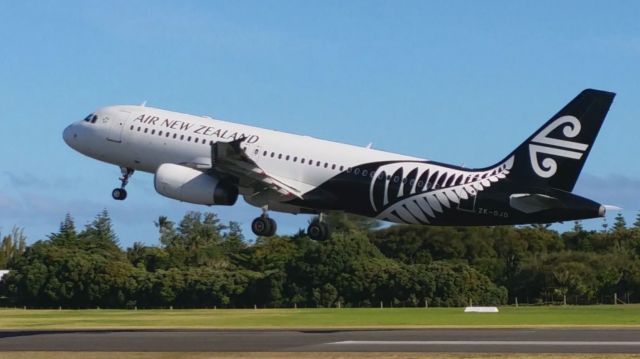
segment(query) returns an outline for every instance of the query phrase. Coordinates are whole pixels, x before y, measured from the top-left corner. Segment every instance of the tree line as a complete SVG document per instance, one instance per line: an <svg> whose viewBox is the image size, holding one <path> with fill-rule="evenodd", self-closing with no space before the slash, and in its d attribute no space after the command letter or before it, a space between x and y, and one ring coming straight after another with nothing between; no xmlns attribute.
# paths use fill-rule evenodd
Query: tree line
<svg viewBox="0 0 640 359"><path fill-rule="evenodd" d="M492 305L515 303L611 303L615 294L620 301L640 301L640 214L631 228L619 214L612 227L586 231L578 221L572 230L560 234L544 225L513 227L439 227L396 225L383 228L374 220L338 213L325 216L333 231L331 239L323 242L311 241L302 230L289 236L259 237L253 242L246 241L238 222L222 223L215 213L188 212L178 223L161 216L155 224L159 240L154 246L138 242L122 250L107 211L102 211L84 229L78 229L70 215L65 217L57 231L27 247L22 230L16 228L3 238L0 248L0 265L11 270L0 283L0 291L7 304L34 307L192 308L301 307L437 306Z"/></svg>

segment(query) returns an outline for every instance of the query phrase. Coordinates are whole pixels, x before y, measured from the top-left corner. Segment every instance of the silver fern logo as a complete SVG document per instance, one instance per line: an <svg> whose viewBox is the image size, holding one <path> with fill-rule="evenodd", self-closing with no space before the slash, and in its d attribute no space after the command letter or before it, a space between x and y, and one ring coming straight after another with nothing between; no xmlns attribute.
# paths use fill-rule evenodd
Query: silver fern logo
<svg viewBox="0 0 640 359"><path fill-rule="evenodd" d="M378 212L377 219L400 223L421 224L427 224L446 208L449 208L475 196L480 192L507 176L512 168L514 160L513 155L499 166L483 171L465 171L427 163L399 162L380 166L373 175L369 191L371 204L374 211Z"/></svg>
<svg viewBox="0 0 640 359"><path fill-rule="evenodd" d="M549 137L549 134L561 126L565 125L562 130L562 134L567 138L574 138L581 132L581 123L575 116L563 116L558 118L534 137L529 146L529 151L532 168L537 175L543 178L549 178L556 174L558 165L555 159L550 157L544 157L541 162L538 156L541 154L578 160L582 158L584 152L588 149L589 145L581 143Z"/></svg>

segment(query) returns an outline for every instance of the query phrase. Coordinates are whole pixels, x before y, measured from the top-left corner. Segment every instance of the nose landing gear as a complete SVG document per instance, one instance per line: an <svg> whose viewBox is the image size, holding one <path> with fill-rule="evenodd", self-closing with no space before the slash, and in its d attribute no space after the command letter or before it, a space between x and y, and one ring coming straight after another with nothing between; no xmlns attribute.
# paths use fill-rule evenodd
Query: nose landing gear
<svg viewBox="0 0 640 359"><path fill-rule="evenodd" d="M127 190L126 192L125 187L128 183L129 178L133 175L134 171L133 169L126 167L120 167L122 175L119 179L121 182L121 188L116 188L112 191L112 195L113 199L118 200L122 200L126 199L127 195Z"/></svg>

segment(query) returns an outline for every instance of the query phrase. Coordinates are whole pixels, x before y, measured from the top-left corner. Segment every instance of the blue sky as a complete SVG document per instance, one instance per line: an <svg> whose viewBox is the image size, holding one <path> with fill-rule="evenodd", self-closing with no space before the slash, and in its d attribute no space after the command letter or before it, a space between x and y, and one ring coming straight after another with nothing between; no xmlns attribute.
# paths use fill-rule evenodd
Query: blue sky
<svg viewBox="0 0 640 359"><path fill-rule="evenodd" d="M110 191L118 184L119 168L84 157L65 146L60 134L65 126L104 105L142 103L187 113L198 114L365 146L370 142L377 148L473 167L492 164L503 157L581 90L590 87L619 93L574 192L601 202L621 206L629 223L640 209L639 135L640 131L640 3L633 1L534 1L303 1L5 1L0 4L0 227L5 234L15 225L24 227L31 243L56 229L67 211L83 226L104 208L110 211L123 246L139 241L158 243L153 221L161 214L178 221L186 211L209 209L165 199L154 192L151 174L136 173L129 186L129 198L123 202L112 201ZM232 208L210 207L225 221L234 220L244 224L246 237L253 238L247 226L260 211L243 203ZM282 234L306 227L308 217L274 214ZM601 220L586 221L586 227L600 228Z"/></svg>

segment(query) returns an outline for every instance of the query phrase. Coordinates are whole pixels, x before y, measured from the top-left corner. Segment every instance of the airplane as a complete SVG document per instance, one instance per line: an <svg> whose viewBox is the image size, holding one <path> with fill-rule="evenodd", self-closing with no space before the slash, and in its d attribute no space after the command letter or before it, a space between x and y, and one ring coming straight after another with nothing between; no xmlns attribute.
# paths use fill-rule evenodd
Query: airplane
<svg viewBox="0 0 640 359"><path fill-rule="evenodd" d="M63 130L63 139L73 149L85 155L121 167L120 186L111 192L115 201L127 198L125 187L135 171L153 173L155 190L160 194L176 200L203 205L234 205L240 195L248 203L262 210L262 214L253 220L251 227L256 236L273 236L278 226L268 211L319 215L309 225L307 233L310 238L321 241L329 238L331 232L322 215L328 211L342 211L396 223L448 226L485 226L548 223L601 217L605 215L606 206L571 193L614 98L614 93L586 88L505 158L488 167L472 169L374 149L228 122L204 116L196 116L144 106L118 105L101 108Z"/></svg>

